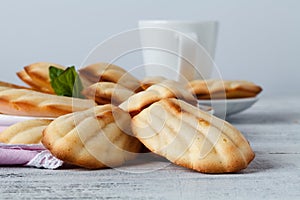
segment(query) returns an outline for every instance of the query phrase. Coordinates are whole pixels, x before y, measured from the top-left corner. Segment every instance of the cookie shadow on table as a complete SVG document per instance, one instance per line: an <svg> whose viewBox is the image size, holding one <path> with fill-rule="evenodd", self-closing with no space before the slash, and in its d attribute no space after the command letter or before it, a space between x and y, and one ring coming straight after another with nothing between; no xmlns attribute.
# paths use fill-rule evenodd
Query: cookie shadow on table
<svg viewBox="0 0 300 200"><path fill-rule="evenodd" d="M171 167L170 169L182 171L189 173L203 174L202 173L175 165L170 162L162 157L151 154L148 155L142 155L137 159L128 162L121 166L116 167L112 168L106 168L101 170L110 169L115 169L116 171L120 171L128 173L151 173L157 170L161 170L167 167ZM247 168L235 173L228 173L233 175L246 174L250 174L263 173L263 172L277 169L282 168L282 163L278 163L270 156L268 156L268 153L260 152L255 152L256 156L252 162L251 162ZM57 170L66 170L87 171L91 171L88 169L82 168L75 166L67 164ZM226 175L227 173L223 174L214 174L217 175Z"/></svg>
<svg viewBox="0 0 300 200"><path fill-rule="evenodd" d="M227 121L233 124L255 124L253 125L262 124L275 124L273 123L280 124L285 124L296 123L299 119L300 121L300 113L292 113L294 112L284 113L285 112L278 114L279 113L268 112L262 113L246 112L244 113L237 114L235 115L231 115L226 117L226 121Z"/></svg>
<svg viewBox="0 0 300 200"><path fill-rule="evenodd" d="M137 155L136 159L126 161L126 162L119 166L109 167L103 168L100 170L114 169L118 171L128 172L135 173L141 173L150 172L154 171L158 169L162 169L172 164L171 162L170 162L166 159L160 156L153 153L148 152L144 152ZM83 168L81 167L66 163L64 163L64 165L57 170L66 170L70 169L82 171L90 171L90 169ZM100 169L96 169L94 170L98 170Z"/></svg>
<svg viewBox="0 0 300 200"><path fill-rule="evenodd" d="M240 172L238 173L245 174L261 173L263 172L277 169L282 168L282 163L275 162L277 161L271 156L269 156L269 153L261 152L255 152L256 155L254 159L249 165L248 167Z"/></svg>

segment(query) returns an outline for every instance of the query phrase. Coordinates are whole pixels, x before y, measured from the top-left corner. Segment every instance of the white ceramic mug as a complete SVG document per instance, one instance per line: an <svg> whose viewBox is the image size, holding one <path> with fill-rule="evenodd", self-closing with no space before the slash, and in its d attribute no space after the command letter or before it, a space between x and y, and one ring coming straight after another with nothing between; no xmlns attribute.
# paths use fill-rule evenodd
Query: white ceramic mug
<svg viewBox="0 0 300 200"><path fill-rule="evenodd" d="M173 21L151 20L143 20L139 22L139 27L141 43L143 50L144 63L146 76L162 76L166 78L179 81L184 79L188 81L196 79L207 79L210 77L213 67L213 60L215 51L218 27L218 23L215 21Z"/></svg>

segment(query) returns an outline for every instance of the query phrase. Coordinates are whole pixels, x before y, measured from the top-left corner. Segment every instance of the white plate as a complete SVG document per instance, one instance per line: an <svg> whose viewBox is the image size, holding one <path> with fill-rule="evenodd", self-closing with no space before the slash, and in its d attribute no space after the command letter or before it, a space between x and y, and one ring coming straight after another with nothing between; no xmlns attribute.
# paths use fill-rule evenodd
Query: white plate
<svg viewBox="0 0 300 200"><path fill-rule="evenodd" d="M214 115L222 118L223 117L235 114L243 111L251 107L254 103L258 101L258 97L255 97L251 98L244 98L234 99L230 99L210 100L198 100L198 105L200 106L202 105L211 106L214 112Z"/></svg>
<svg viewBox="0 0 300 200"><path fill-rule="evenodd" d="M19 122L33 119L51 119L49 118L37 117L21 116L16 116L10 115L0 114L0 126L9 126Z"/></svg>
<svg viewBox="0 0 300 200"><path fill-rule="evenodd" d="M198 108L200 108L202 110L211 114L214 114L214 109L213 111L212 107L204 105L199 105L198 103Z"/></svg>

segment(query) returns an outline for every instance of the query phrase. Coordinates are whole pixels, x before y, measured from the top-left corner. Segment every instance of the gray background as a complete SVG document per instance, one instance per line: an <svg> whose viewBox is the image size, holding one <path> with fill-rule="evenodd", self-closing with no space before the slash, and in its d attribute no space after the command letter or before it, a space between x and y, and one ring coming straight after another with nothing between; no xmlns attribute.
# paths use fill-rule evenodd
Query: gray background
<svg viewBox="0 0 300 200"><path fill-rule="evenodd" d="M21 83L14 72L21 70L24 65L39 61L48 61L66 65L73 65L80 66L90 51L98 44L111 36L130 29L136 28L138 20L145 19L199 20L218 20L220 24L215 60L223 77L227 79L243 79L252 81L264 87L264 91L262 95L267 96L292 95L300 92L298 79L300 72L299 62L300 30L300 1L294 0L273 0L230 1L214 0L209 1L195 0L176 1L172 0L120 0L100 1L92 0L88 1L72 0L55 0L47 1L29 0L23 1L12 0L8 1L1 1L0 10L0 52L1 56L0 63L0 80L17 83ZM122 66L129 69L131 66Z"/></svg>

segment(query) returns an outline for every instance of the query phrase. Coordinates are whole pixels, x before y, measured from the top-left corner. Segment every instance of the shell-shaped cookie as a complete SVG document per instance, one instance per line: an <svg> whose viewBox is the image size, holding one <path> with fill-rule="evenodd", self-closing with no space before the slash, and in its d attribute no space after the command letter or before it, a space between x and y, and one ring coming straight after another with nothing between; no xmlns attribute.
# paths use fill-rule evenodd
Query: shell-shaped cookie
<svg viewBox="0 0 300 200"><path fill-rule="evenodd" d="M57 117L68 113L85 110L90 108L94 106L95 102L91 100L75 98L53 95L26 89L22 89L0 86L0 112L6 114L15 115L30 116L53 117Z"/></svg>
<svg viewBox="0 0 300 200"><path fill-rule="evenodd" d="M132 91L118 84L110 82L98 82L86 88L82 91L82 94L89 99L93 100L100 105L105 104L109 104L118 105L126 100L135 93Z"/></svg>
<svg viewBox="0 0 300 200"><path fill-rule="evenodd" d="M52 120L44 119L35 119L33 120L29 120L20 122L13 125L7 128L3 131L0 134L0 142L8 144L37 144L41 142L43 130L50 124Z"/></svg>
<svg viewBox="0 0 300 200"><path fill-rule="evenodd" d="M175 98L182 99L187 102L193 105L197 105L197 101L195 97L183 86L179 83L175 81L171 80L166 80L151 86L144 91L135 94L128 98L128 100L122 103L119 107L128 112L133 116L137 114L145 108L152 104L153 103L165 98Z"/></svg>
<svg viewBox="0 0 300 200"><path fill-rule="evenodd" d="M54 66L61 69L65 69L65 67L61 65L53 63L43 62L38 62L25 66L23 71L17 72L17 74L21 80L22 80L29 85L35 89L37 89L40 91L50 93L54 93L50 82L49 69L50 66Z"/></svg>
<svg viewBox="0 0 300 200"><path fill-rule="evenodd" d="M143 90L145 90L151 86L162 82L166 80L166 78L161 76L153 76L149 77L145 77L142 81L141 79L141 86Z"/></svg>
<svg viewBox="0 0 300 200"><path fill-rule="evenodd" d="M33 81L29 75L27 74L25 70L24 70L17 72L18 77L25 83L32 88L29 89L31 89L45 93L48 93L53 94L54 92L45 88L40 85L39 85Z"/></svg>
<svg viewBox="0 0 300 200"><path fill-rule="evenodd" d="M173 163L201 172L208 173L218 173L235 172L247 167L254 157L254 154L249 144L242 134L234 127L228 123L205 112L183 101L175 99L162 99L145 109L133 118L132 123L132 128L133 132L142 143L153 152L165 157Z"/></svg>
<svg viewBox="0 0 300 200"><path fill-rule="evenodd" d="M261 87L251 82L242 80L223 80L212 79L208 80L194 80L190 82L189 81L188 88L192 93L196 95L198 99L214 99L235 98L242 98L253 97L260 93L263 89Z"/></svg>
<svg viewBox="0 0 300 200"><path fill-rule="evenodd" d="M95 63L84 67L78 70L80 75L82 79L85 79L91 83L89 84L92 84L98 82L102 73L107 70L120 71L118 72L126 73L126 70L116 65L108 63Z"/></svg>
<svg viewBox="0 0 300 200"><path fill-rule="evenodd" d="M137 79L128 72L122 68L118 66L112 64L106 63L94 63L96 64L89 65L79 70L78 69L80 76L85 84L85 85L89 84L90 85L97 82L111 82L119 84L123 86L124 87L137 92L142 90L140 86L140 83L138 79Z"/></svg>
<svg viewBox="0 0 300 200"><path fill-rule="evenodd" d="M2 81L0 81L0 86L11 88L22 89L32 89L27 87L26 87L14 84Z"/></svg>
<svg viewBox="0 0 300 200"><path fill-rule="evenodd" d="M128 160L134 159L141 148L141 144L135 137L131 136L130 117L128 113L108 103L107 105L97 106L86 111L78 112L62 116L56 119L44 130L42 142L46 148L48 148L54 156L66 162L79 166L87 168L94 169L119 166Z"/></svg>

